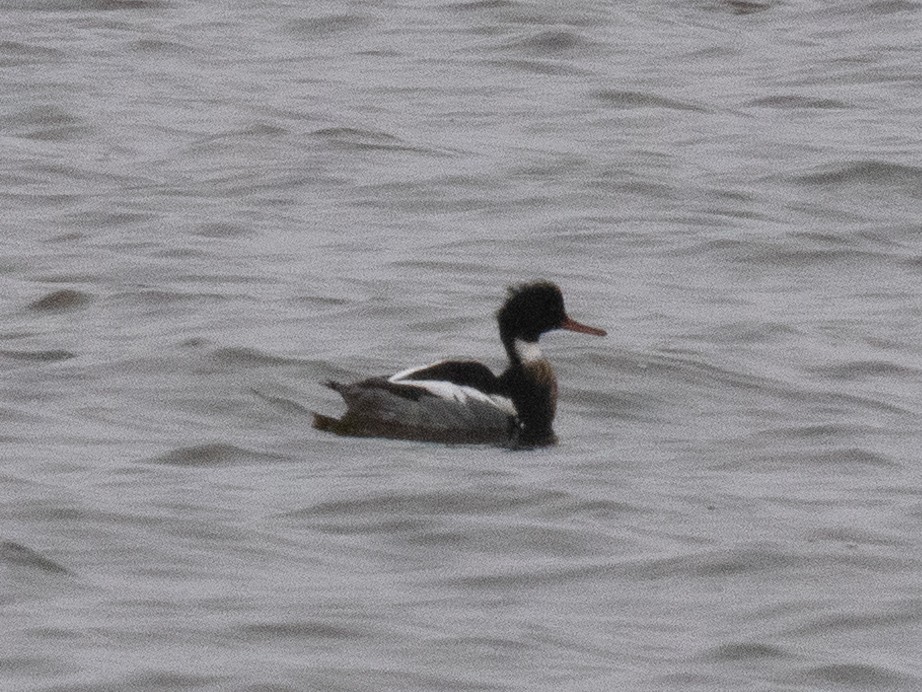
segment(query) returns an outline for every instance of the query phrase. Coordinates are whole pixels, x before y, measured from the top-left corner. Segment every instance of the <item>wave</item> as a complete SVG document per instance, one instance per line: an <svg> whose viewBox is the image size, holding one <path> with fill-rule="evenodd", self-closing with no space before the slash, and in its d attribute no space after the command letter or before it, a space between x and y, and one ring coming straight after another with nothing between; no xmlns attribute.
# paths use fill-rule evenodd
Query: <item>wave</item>
<svg viewBox="0 0 922 692"><path fill-rule="evenodd" d="M627 90L607 89L601 89L590 92L591 98L606 105L619 108L659 108L686 111L707 112L706 108L690 102L664 97L651 93Z"/></svg>
<svg viewBox="0 0 922 692"><path fill-rule="evenodd" d="M197 445L176 448L157 456L144 460L149 463L191 467L211 467L258 463L268 461L275 461L283 457L263 452L257 452L233 445L221 443L206 443Z"/></svg>
<svg viewBox="0 0 922 692"><path fill-rule="evenodd" d="M72 289L61 289L49 293L29 304L29 309L38 312L62 312L75 310L84 307L92 301L90 294L80 291Z"/></svg>
<svg viewBox="0 0 922 692"><path fill-rule="evenodd" d="M0 542L0 564L51 574L64 575L73 575L71 571L59 563L44 556L38 552L19 543L7 540Z"/></svg>
<svg viewBox="0 0 922 692"><path fill-rule="evenodd" d="M922 190L922 167L877 160L863 160L839 163L823 166L812 172L797 174L791 177L800 184L819 186L870 185L908 186Z"/></svg>

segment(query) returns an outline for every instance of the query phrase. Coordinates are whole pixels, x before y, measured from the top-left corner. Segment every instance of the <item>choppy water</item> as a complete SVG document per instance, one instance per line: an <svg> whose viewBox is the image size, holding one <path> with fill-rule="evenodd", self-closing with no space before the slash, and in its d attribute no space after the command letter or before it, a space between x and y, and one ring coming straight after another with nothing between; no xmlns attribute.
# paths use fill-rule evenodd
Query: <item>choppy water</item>
<svg viewBox="0 0 922 692"><path fill-rule="evenodd" d="M693 690L920 689L922 637L922 110L918 2L566 2L509 0L361 3L22 0L6 4L0 22L0 219L2 223L0 354L0 685L5 690ZM453 354L503 365L492 316L506 284L538 277L560 281L573 317L610 329L606 340L554 333L543 342L562 381L557 447L531 453L325 436L309 428L309 410L342 410L320 380L381 374Z"/></svg>

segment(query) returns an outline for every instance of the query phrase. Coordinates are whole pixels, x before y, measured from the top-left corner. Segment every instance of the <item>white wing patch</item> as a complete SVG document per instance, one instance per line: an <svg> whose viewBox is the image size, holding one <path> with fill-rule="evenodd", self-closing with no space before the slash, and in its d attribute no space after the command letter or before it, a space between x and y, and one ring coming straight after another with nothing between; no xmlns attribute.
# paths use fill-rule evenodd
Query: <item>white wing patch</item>
<svg viewBox="0 0 922 692"><path fill-rule="evenodd" d="M477 401L491 405L510 415L516 415L515 407L510 399L504 396L487 394L471 387L440 380L414 380L393 382L397 384L403 384L422 388L439 398L449 401L453 401L462 405L468 405L473 401Z"/></svg>
<svg viewBox="0 0 922 692"><path fill-rule="evenodd" d="M460 385L444 380L424 380L406 379L418 372L447 361L440 361L429 365L403 370L391 376L388 381L395 384L402 384L417 387L424 389L434 396L444 400L454 402L463 406L468 405L475 401L490 405L509 415L515 416L517 412L511 400L507 397L494 394L488 394L469 386Z"/></svg>

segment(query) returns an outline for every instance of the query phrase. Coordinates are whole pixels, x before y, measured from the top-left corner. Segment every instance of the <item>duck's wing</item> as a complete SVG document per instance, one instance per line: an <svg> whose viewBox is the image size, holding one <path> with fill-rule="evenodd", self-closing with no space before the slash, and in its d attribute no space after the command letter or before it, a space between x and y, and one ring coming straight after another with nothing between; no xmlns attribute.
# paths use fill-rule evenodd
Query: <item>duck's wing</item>
<svg viewBox="0 0 922 692"><path fill-rule="evenodd" d="M486 442L502 443L509 440L516 427L515 409L509 398L475 388L470 384L459 384L450 380L427 378L446 372L443 362L434 366L400 373L390 378L373 378L350 384L328 382L328 386L338 392L346 402L347 412L340 420L315 414L315 427L345 435L372 436L445 442L479 443ZM495 376L483 365L482 370L468 369L461 381L471 383L489 376L490 390L495 388Z"/></svg>

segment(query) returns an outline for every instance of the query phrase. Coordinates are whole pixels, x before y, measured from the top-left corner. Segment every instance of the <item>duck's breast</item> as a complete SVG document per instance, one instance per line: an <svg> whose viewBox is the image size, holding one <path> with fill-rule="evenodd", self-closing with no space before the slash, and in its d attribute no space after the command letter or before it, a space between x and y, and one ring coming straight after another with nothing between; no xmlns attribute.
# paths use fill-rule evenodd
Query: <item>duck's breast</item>
<svg viewBox="0 0 922 692"><path fill-rule="evenodd" d="M558 391L557 379L551 364L547 359L541 358L524 364L527 375L544 394L544 405L546 409L547 420L552 421L555 416Z"/></svg>

